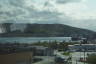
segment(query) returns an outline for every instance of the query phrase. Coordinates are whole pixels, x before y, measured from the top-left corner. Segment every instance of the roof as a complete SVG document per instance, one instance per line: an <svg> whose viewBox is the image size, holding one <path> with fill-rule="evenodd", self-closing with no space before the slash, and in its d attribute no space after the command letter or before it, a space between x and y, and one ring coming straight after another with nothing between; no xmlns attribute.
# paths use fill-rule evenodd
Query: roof
<svg viewBox="0 0 96 64"><path fill-rule="evenodd" d="M49 47L39 46L30 46L30 47L38 49L47 49Z"/></svg>

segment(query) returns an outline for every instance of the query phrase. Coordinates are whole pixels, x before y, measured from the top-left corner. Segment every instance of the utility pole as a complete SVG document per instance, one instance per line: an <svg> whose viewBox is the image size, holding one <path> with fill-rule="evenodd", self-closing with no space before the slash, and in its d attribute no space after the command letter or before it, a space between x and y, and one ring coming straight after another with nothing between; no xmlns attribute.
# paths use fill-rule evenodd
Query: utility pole
<svg viewBox="0 0 96 64"><path fill-rule="evenodd" d="M86 59L85 56L85 48L84 50L84 64L85 64Z"/></svg>
<svg viewBox="0 0 96 64"><path fill-rule="evenodd" d="M77 61L76 59L76 64L78 64Z"/></svg>

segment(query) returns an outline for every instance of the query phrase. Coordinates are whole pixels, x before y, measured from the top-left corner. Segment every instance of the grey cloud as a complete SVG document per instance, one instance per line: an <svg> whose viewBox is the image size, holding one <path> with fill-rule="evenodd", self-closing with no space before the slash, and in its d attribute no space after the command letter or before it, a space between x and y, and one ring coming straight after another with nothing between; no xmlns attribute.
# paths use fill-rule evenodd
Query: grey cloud
<svg viewBox="0 0 96 64"><path fill-rule="evenodd" d="M27 6L26 8L23 1L25 0L7 0L5 1L1 0L0 3L0 17L3 17L0 19L5 19L3 21L0 20L0 22L7 22L7 23L10 22L20 22L15 20L21 20L17 18L23 17L23 18L28 15L29 11L28 13ZM33 10L31 12L34 10L30 9ZM6 17L7 18L5 18L5 17ZM9 20L10 20L10 21L9 22ZM23 21L22 20L22 22L23 22Z"/></svg>
<svg viewBox="0 0 96 64"><path fill-rule="evenodd" d="M11 0L7 0L7 2L6 2L2 0L0 3L1 7L0 7L2 10L1 9L0 12L0 16L2 16L1 20L2 19L4 20L0 21L1 23L4 22L5 24L5 22L9 23L13 22L11 23L22 22L26 23L29 22L33 22L31 23L35 22L33 23L37 22L40 23L41 22L42 24L43 21L47 22L48 20L51 24L53 21L56 22L55 20L59 19L58 16L61 15L60 13L56 12L51 12L48 10L40 11L36 9L34 9L34 6L30 7L26 6L24 3L25 0L13 0L15 1ZM10 7L8 12L7 8ZM7 9L5 10L2 9ZM39 19L41 20L38 20Z"/></svg>
<svg viewBox="0 0 96 64"><path fill-rule="evenodd" d="M67 3L78 2L83 1L81 0L56 0L56 2L62 4Z"/></svg>

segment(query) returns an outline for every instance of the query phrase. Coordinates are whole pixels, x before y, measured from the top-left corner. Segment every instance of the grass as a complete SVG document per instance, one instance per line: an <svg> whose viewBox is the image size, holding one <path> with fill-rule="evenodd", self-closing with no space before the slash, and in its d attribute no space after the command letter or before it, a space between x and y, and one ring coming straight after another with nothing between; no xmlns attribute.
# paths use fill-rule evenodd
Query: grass
<svg viewBox="0 0 96 64"><path fill-rule="evenodd" d="M70 52L66 52L62 53L63 55L68 56L70 55Z"/></svg>

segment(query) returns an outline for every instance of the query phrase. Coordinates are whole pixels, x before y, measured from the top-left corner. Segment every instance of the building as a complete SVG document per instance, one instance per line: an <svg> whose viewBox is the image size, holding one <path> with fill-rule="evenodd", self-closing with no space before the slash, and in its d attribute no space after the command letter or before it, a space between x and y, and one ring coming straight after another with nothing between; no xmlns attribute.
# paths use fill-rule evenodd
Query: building
<svg viewBox="0 0 96 64"><path fill-rule="evenodd" d="M71 42L81 43L82 42L86 43L87 41L87 39L85 38L76 38L72 37L71 40Z"/></svg>
<svg viewBox="0 0 96 64"><path fill-rule="evenodd" d="M53 56L54 54L54 50L50 48L42 46L32 46L29 48L34 48L36 50L34 52L35 56Z"/></svg>
<svg viewBox="0 0 96 64"><path fill-rule="evenodd" d="M0 64L32 64L33 55L32 52L19 52L17 53L4 54L0 54Z"/></svg>
<svg viewBox="0 0 96 64"><path fill-rule="evenodd" d="M96 44L73 44L75 45L70 45L68 46L70 51L80 51L78 52L82 51L86 51L89 52L90 51L94 51L92 52L96 51Z"/></svg>
<svg viewBox="0 0 96 64"><path fill-rule="evenodd" d="M21 46L18 46L14 44L15 45L9 44L1 44L0 47L0 64L32 64L33 60L33 50L34 49L25 47Z"/></svg>

